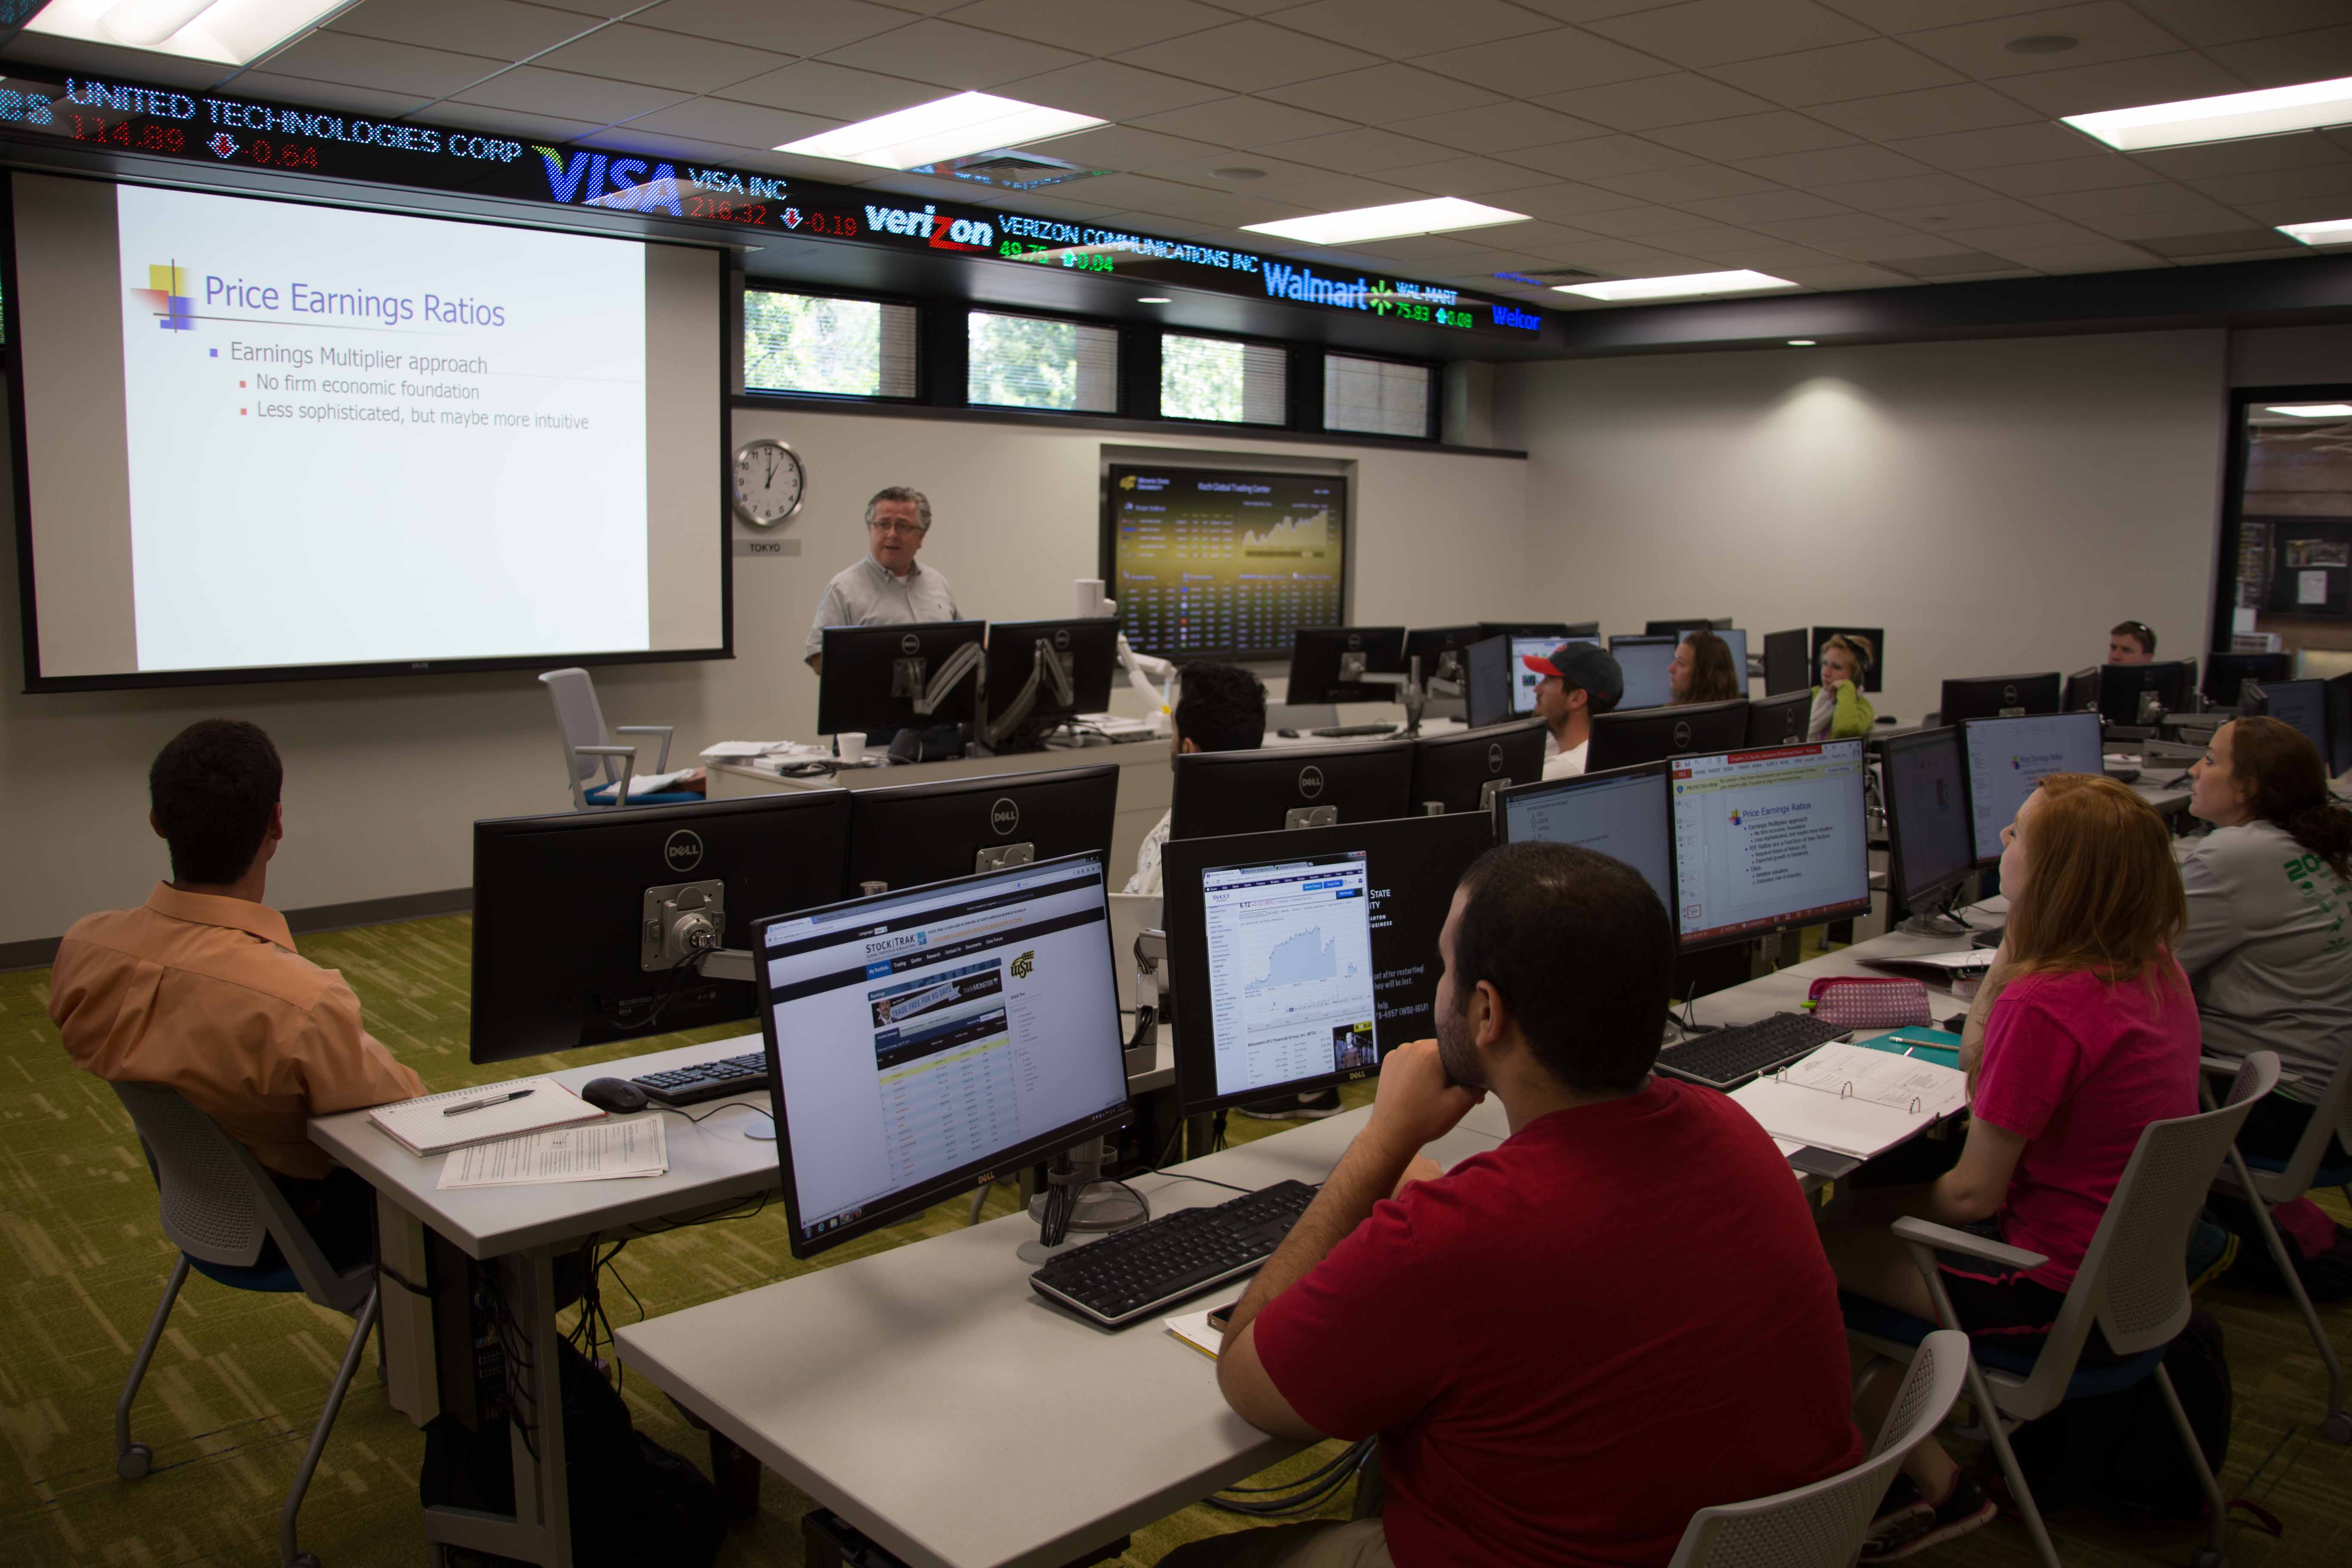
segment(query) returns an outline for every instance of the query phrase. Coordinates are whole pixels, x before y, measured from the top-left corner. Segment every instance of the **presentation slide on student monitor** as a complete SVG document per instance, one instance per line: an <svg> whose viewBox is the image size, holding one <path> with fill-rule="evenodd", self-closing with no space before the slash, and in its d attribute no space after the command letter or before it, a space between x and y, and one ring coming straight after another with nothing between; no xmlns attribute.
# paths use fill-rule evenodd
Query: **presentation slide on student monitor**
<svg viewBox="0 0 2352 1568"><path fill-rule="evenodd" d="M34 572L42 678L136 677L701 650L722 645L716 260L710 253L629 240L129 185L18 175L15 184Z"/></svg>

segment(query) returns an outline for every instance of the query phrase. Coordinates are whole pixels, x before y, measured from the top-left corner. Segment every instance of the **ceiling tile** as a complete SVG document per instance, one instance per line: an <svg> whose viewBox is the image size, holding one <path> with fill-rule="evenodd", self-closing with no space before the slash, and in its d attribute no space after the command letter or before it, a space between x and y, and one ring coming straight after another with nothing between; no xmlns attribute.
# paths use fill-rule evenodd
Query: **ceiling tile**
<svg viewBox="0 0 2352 1568"><path fill-rule="evenodd" d="M1734 166L1784 184L1807 187L1929 173L1928 167L1885 148L1866 144L1735 160Z"/></svg>
<svg viewBox="0 0 2352 1568"><path fill-rule="evenodd" d="M1950 258L1957 250L1956 242L1937 233L1912 232L1874 237L1833 240L1825 247L1843 258L1864 261L1906 264L1922 258ZM1906 265L1903 269L1928 277L1938 271L1978 270L1983 263L1973 261L1944 268L1915 268Z"/></svg>
<svg viewBox="0 0 2352 1568"><path fill-rule="evenodd" d="M600 123L538 114L522 115L511 111L451 102L436 106L433 114L434 124L503 135L533 142L583 142L604 129Z"/></svg>
<svg viewBox="0 0 2352 1568"><path fill-rule="evenodd" d="M1459 264L1459 259L1478 253L1478 246L1463 237L1451 235L1404 237L1377 242L1375 253L1386 258L1424 264L1437 262ZM1499 228L1465 232L1473 237L1499 232Z"/></svg>
<svg viewBox="0 0 2352 1568"><path fill-rule="evenodd" d="M1686 68L1703 68L1730 62L1870 38L1872 31L1810 0L1691 0L1687 3L1588 23L1587 29Z"/></svg>
<svg viewBox="0 0 2352 1568"><path fill-rule="evenodd" d="M1268 195L1299 202L1318 212L1328 212L1419 199L1423 194L1388 183L1344 173L1318 170L1308 177L1283 183L1278 189L1267 191Z"/></svg>
<svg viewBox="0 0 2352 1568"><path fill-rule="evenodd" d="M1237 92L1247 92L1347 72L1378 63L1376 56L1249 19L1120 53L1118 60L1136 67L1209 83Z"/></svg>
<svg viewBox="0 0 2352 1568"><path fill-rule="evenodd" d="M1917 232L1870 214L1844 213L1831 216L1752 223L1747 226L1784 240L1837 249L1844 242L1876 239L1908 239L1916 237Z"/></svg>
<svg viewBox="0 0 2352 1568"><path fill-rule="evenodd" d="M1974 82L1813 106L1807 112L1813 117L1872 140L1884 141L2040 121L2045 117L1988 87Z"/></svg>
<svg viewBox="0 0 2352 1568"><path fill-rule="evenodd" d="M1629 277L1672 275L1698 269L1691 264L1696 259L1675 250L1622 240L1594 239L1574 247L1568 258L1575 265Z"/></svg>
<svg viewBox="0 0 2352 1568"><path fill-rule="evenodd" d="M1828 290L1896 286L1911 281L1901 276L1878 268L1854 263L1842 263L1788 268L1780 275L1811 289Z"/></svg>
<svg viewBox="0 0 2352 1568"><path fill-rule="evenodd" d="M2055 220L1951 230L1945 237L1975 248L2002 256L2018 247L2042 247L2095 242L2105 237L2081 226Z"/></svg>
<svg viewBox="0 0 2352 1568"><path fill-rule="evenodd" d="M2160 150L2133 155L2134 161L2175 178L2209 178L2262 170L2315 166L2352 162L2352 154L2318 134L2303 133Z"/></svg>
<svg viewBox="0 0 2352 1568"><path fill-rule="evenodd" d="M2352 193L2352 165L2327 166L2255 172L2208 179L2193 179L2184 183L2223 203L2279 200L2295 196L2341 195Z"/></svg>
<svg viewBox="0 0 2352 1568"><path fill-rule="evenodd" d="M606 149L614 153L635 154L642 159L668 160L689 163L733 164L744 155L744 147L688 137L637 131L630 127L614 127L596 131L577 139L583 145Z"/></svg>
<svg viewBox="0 0 2352 1568"><path fill-rule="evenodd" d="M2165 257L2179 258L2221 258L2228 259L2258 259L2269 258L2307 258L2311 251L2269 228L2232 229L2210 234L2150 237L2141 243L2143 248Z"/></svg>
<svg viewBox="0 0 2352 1568"><path fill-rule="evenodd" d="M530 66L519 66L456 95L460 101L530 113L546 113L605 124L625 121L678 101L685 95L672 89L608 80Z"/></svg>
<svg viewBox="0 0 2352 1568"><path fill-rule="evenodd" d="M1254 147L1347 129L1348 121L1253 96L1223 96L1202 103L1130 120L1133 125L1236 148Z"/></svg>
<svg viewBox="0 0 2352 1568"><path fill-rule="evenodd" d="M792 64L788 57L672 32L616 23L542 55L533 63L551 68L698 93L711 91Z"/></svg>
<svg viewBox="0 0 2352 1568"><path fill-rule="evenodd" d="M827 60L858 68L879 70L967 90L990 89L1015 79L1081 62L1079 54L935 19L925 19L893 32L825 52Z"/></svg>
<svg viewBox="0 0 2352 1568"><path fill-rule="evenodd" d="M1840 259L1831 254L1811 247L1749 236L1747 245L1692 244L1691 253L1724 268L1753 269L1786 277L1786 268L1833 265Z"/></svg>
<svg viewBox="0 0 2352 1568"><path fill-rule="evenodd" d="M1107 55L1223 25L1232 20L1230 14L1188 0L979 0L977 4L962 5L944 14L949 21L1090 55Z"/></svg>
<svg viewBox="0 0 2352 1568"><path fill-rule="evenodd" d="M1270 155L1308 164L1361 174L1381 173L1388 169L1444 160L1453 149L1375 129L1358 129L1267 146L1262 150Z"/></svg>
<svg viewBox="0 0 2352 1568"><path fill-rule="evenodd" d="M995 90L1006 96L1107 121L1199 104L1219 96L1217 89L1107 60L1085 60L1079 64L1004 83Z"/></svg>
<svg viewBox="0 0 2352 1568"><path fill-rule="evenodd" d="M1045 156L1096 168L1157 173L1172 165L1204 159L1226 163L1235 162L1229 150L1214 144L1127 126L1113 124L1032 144Z"/></svg>
<svg viewBox="0 0 2352 1568"><path fill-rule="evenodd" d="M2324 26L2343 17L2342 0L2135 0L2136 6L2193 46L2209 47Z"/></svg>
<svg viewBox="0 0 2352 1568"><path fill-rule="evenodd" d="M600 25L596 16L506 0L373 0L336 15L328 26L332 31L432 47L462 41L467 52L515 61L551 47Z"/></svg>
<svg viewBox="0 0 2352 1568"><path fill-rule="evenodd" d="M698 98L641 116L618 128L625 135L641 130L741 147L771 149L842 124L838 120L712 98Z"/></svg>
<svg viewBox="0 0 2352 1568"><path fill-rule="evenodd" d="M1682 204L1687 211L1728 222L1753 226L1761 222L1821 217L1845 214L1850 210L1819 194L1798 191L1779 191L1754 195L1696 201Z"/></svg>
<svg viewBox="0 0 2352 1568"><path fill-rule="evenodd" d="M1949 26L1997 16L2026 13L2037 8L2036 0L1829 0L1836 10L1888 34Z"/></svg>
<svg viewBox="0 0 2352 1568"><path fill-rule="evenodd" d="M1977 183L2008 195L2032 199L2047 194L2112 188L2158 183L2165 176L2127 158L2111 155L2072 159L1970 171L1970 178Z"/></svg>
<svg viewBox="0 0 2352 1568"><path fill-rule="evenodd" d="M1424 164L1382 170L1383 177L1427 194L1481 197L1492 205L1507 207L1509 203L1492 200L1494 193L1514 189L1525 184L1528 171L1523 167L1486 158L1463 157Z"/></svg>
<svg viewBox="0 0 2352 1568"><path fill-rule="evenodd" d="M2246 228L2244 215L2215 203L2206 202L2195 207L2179 210L2121 214L2084 220L2084 226L2116 239L2132 240L2213 233Z"/></svg>
<svg viewBox="0 0 2352 1568"><path fill-rule="evenodd" d="M1241 228L1250 224L1272 222L1305 215L1309 210L1297 205L1235 193L1193 191L1171 186L1155 198L1159 213L1194 223L1213 224L1230 228ZM1252 237L1252 244L1263 244L1263 237ZM1137 226L1148 228L1151 226L1139 219Z"/></svg>
<svg viewBox="0 0 2352 1568"><path fill-rule="evenodd" d="M1867 209L1898 222L1936 235L1952 231L2051 221L2053 215L2038 206L2006 197L1990 197L1972 201L1927 203L1916 205L1874 205Z"/></svg>
<svg viewBox="0 0 2352 1568"><path fill-rule="evenodd" d="M2203 55L2182 52L2051 71L2004 79L2001 90L2054 116L2074 115L2245 90L2246 84Z"/></svg>
<svg viewBox="0 0 2352 1568"><path fill-rule="evenodd" d="M1779 188L1775 182L1720 164L1696 164L1675 168L1589 177L1595 184L1653 202L1683 203L1711 198L1766 193Z"/></svg>
<svg viewBox="0 0 2352 1568"><path fill-rule="evenodd" d="M1727 65L1713 72L1720 79L1790 108L1958 84L1962 79L1958 74L1895 41L1882 38Z"/></svg>
<svg viewBox="0 0 2352 1568"><path fill-rule="evenodd" d="M1670 73L1672 64L1575 28L1559 28L1513 39L1507 46L1458 48L1427 56L1417 62L1427 68L1521 99Z"/></svg>
<svg viewBox="0 0 2352 1568"><path fill-rule="evenodd" d="M937 87L813 60L800 62L721 89L725 98L845 121L872 118L938 98Z"/></svg>
<svg viewBox="0 0 2352 1568"><path fill-rule="evenodd" d="M908 13L855 0L793 0L790 5L778 5L761 0L667 0L631 17L632 23L797 56L813 56L909 25Z"/></svg>
<svg viewBox="0 0 2352 1568"><path fill-rule="evenodd" d="M2352 24L2212 48L2209 52L2252 87L2269 88L2352 75Z"/></svg>
<svg viewBox="0 0 2352 1568"><path fill-rule="evenodd" d="M1074 192L1083 188L1083 200L1116 206L1121 210L1177 211L1208 198L1231 195L1227 193L1204 191L1189 185L1148 175L1115 173L1087 180L1071 188ZM1246 199L1267 199L1254 192Z"/></svg>
<svg viewBox="0 0 2352 1568"><path fill-rule="evenodd" d="M1290 163L1260 153L1221 150L1210 155L1162 165L1149 172L1160 177L1217 191L1227 191L1287 199L1291 191L1319 184L1329 176L1330 171L1318 167ZM1261 172L1255 177L1241 181L1217 177L1216 169L1248 167Z"/></svg>
<svg viewBox="0 0 2352 1568"><path fill-rule="evenodd" d="M1524 102L1507 100L1474 109L1385 122L1394 132L1471 152L1496 153L1607 133L1609 128Z"/></svg>
<svg viewBox="0 0 2352 1568"><path fill-rule="evenodd" d="M1359 121L1379 105L1407 105L1430 112L1462 110L1498 101L1497 95L1469 84L1399 64L1384 64L1273 89L1261 96Z"/></svg>
<svg viewBox="0 0 2352 1568"><path fill-rule="evenodd" d="M2039 123L1905 139L1893 143L1898 151L1939 167L1961 173L1982 168L2092 157L2116 157L2091 138L2061 124Z"/></svg>
<svg viewBox="0 0 2352 1568"><path fill-rule="evenodd" d="M1948 174L1927 174L1817 187L1821 195L1858 210L1885 212L1893 208L1987 200L1995 194L1971 182Z"/></svg>
<svg viewBox="0 0 2352 1568"><path fill-rule="evenodd" d="M1494 205L1526 213L1540 219L1582 224L1592 213L1627 209L1641 205L1636 198L1577 182L1560 182L1510 188L1492 194L1488 199Z"/></svg>
<svg viewBox="0 0 2352 1568"><path fill-rule="evenodd" d="M2252 198L2232 200L2232 209L2263 225L2277 225L2338 221L2352 213L2352 202L2338 195L2320 194L2273 200Z"/></svg>
<svg viewBox="0 0 2352 1568"><path fill-rule="evenodd" d="M412 93L390 93L339 85L312 79L249 71L237 75L233 88L237 94L386 118L404 118L420 109L420 97Z"/></svg>
<svg viewBox="0 0 2352 1568"><path fill-rule="evenodd" d="M2126 187L2041 195L2032 198L2034 205L2065 218L2105 229L2104 220L2123 216L2213 208L2213 204L2203 195L2180 185L2166 182Z"/></svg>
<svg viewBox="0 0 2352 1568"><path fill-rule="evenodd" d="M1654 130L1648 139L1709 159L1718 160L1808 151L1853 144L1854 136L1793 111L1777 110L1762 113Z"/></svg>
<svg viewBox="0 0 2352 1568"><path fill-rule="evenodd" d="M1669 206L1644 204L1618 210L1585 214L1576 218L1574 226L1596 234L1622 238L1675 234L1680 232L1710 232L1726 226L1717 220ZM1751 242L1759 237L1750 233Z"/></svg>
<svg viewBox="0 0 2352 1568"><path fill-rule="evenodd" d="M1547 259L1557 260L1577 247L1594 243L1602 237L1586 228L1549 223L1513 225L1508 234L1513 247Z"/></svg>
<svg viewBox="0 0 2352 1568"><path fill-rule="evenodd" d="M345 85L430 99L445 97L505 67L506 61L323 31L314 33L268 58L271 72L284 76L315 78Z"/></svg>
<svg viewBox="0 0 2352 1568"><path fill-rule="evenodd" d="M1612 84L1545 94L1534 100L1537 103L1618 130L1635 132L1766 110L1775 107L1769 101L1708 78L1687 73L1675 73Z"/></svg>
<svg viewBox="0 0 2352 1568"><path fill-rule="evenodd" d="M2021 248L2007 253L2010 258L2045 273L2059 274L2143 269L2168 265L2164 259L2132 246L2117 243L2089 242L2050 248Z"/></svg>
<svg viewBox="0 0 2352 1568"><path fill-rule="evenodd" d="M2177 51L2183 41L2150 21L2120 0L2095 0L2092 3L2039 11L2009 17L1905 34L1904 43L1980 81L2040 72L2054 66L2072 68ZM2066 35L2079 39L2077 46L2060 54L2019 54L2004 47L2012 39L2033 35Z"/></svg>
<svg viewBox="0 0 2352 1568"><path fill-rule="evenodd" d="M1506 161L1568 179L1588 179L1595 175L1626 174L1698 163L1701 159L1633 136L1613 135L1513 151Z"/></svg>
<svg viewBox="0 0 2352 1568"><path fill-rule="evenodd" d="M1552 21L1502 0L1447 0L1442 14L1434 16L1423 0L1321 0L1273 14L1267 18L1281 26L1403 59L1417 59L1428 51L1433 36L1449 43L1472 47L1551 27Z"/></svg>

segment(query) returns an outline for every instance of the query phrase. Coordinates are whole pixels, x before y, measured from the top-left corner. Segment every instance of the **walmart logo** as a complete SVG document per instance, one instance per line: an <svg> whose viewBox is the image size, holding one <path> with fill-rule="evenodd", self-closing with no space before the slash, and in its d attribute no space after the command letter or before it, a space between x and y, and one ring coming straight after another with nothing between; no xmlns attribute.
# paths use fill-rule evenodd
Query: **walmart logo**
<svg viewBox="0 0 2352 1568"><path fill-rule="evenodd" d="M189 291L189 271L175 265L148 266L149 288L129 291L132 296L148 301L163 330L184 331L194 330L193 299Z"/></svg>

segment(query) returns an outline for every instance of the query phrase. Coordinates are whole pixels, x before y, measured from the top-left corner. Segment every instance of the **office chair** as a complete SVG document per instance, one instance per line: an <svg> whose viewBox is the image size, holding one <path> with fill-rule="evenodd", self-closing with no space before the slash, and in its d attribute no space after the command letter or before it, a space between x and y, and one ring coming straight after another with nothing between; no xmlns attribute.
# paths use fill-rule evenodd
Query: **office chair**
<svg viewBox="0 0 2352 1568"><path fill-rule="evenodd" d="M631 795L627 785L639 748L614 743L614 734L659 735L660 747L655 773L666 772L674 726L624 726L607 730L589 672L576 667L546 672L538 678L550 693L562 746L568 781L576 810L597 806L700 803L704 795L682 791L659 791ZM602 769L604 783L590 788L586 783Z"/></svg>
<svg viewBox="0 0 2352 1568"><path fill-rule="evenodd" d="M283 1568L319 1568L316 1555L298 1551L298 1512L377 1317L379 1303L373 1260L338 1271L251 1152L168 1086L118 1082L110 1086L132 1119L157 1184L162 1229L180 1253L116 1405L115 1428L119 1476L131 1482L145 1478L152 1467L152 1451L131 1437L130 1411L191 1266L232 1289L275 1293L299 1292L322 1307L357 1318L344 1356L281 1511L280 1545ZM266 1239L275 1239L285 1262L275 1268L257 1268Z"/></svg>
<svg viewBox="0 0 2352 1568"><path fill-rule="evenodd" d="M2189 1238L2210 1185L2252 1104L2277 1086L2281 1067L2274 1052L2255 1052L2243 1061L2222 1108L2149 1124L2144 1131L2042 1349L2033 1354L1990 1343L1973 1343L1965 1367L1971 1399L2044 1568L2061 1568L2056 1552L2008 1439L2009 1432L2074 1396L2116 1392L2153 1374L2197 1473L2210 1510L2209 1544L2197 1554L2197 1568L2222 1568L2228 1508L2162 1363L2167 1346L2186 1327L2191 1310L2185 1260ZM1915 1217L1894 1223L1927 1284L1942 1328L1959 1326L1936 1266L1938 1248L2021 1270L2041 1267L2046 1257ZM1907 1359L1934 1326L1893 1309L1846 1300L1849 1339L1864 1348L1895 1360ZM2118 1360L2114 1365L2078 1369L2078 1361L2095 1322Z"/></svg>
<svg viewBox="0 0 2352 1568"><path fill-rule="evenodd" d="M2352 1166L2322 1167L2332 1135L2352 1151L2352 1051L2346 1052L2327 1083L2294 1150L2285 1160L2244 1156L2232 1142L2213 1188L2243 1200L2253 1214L2265 1244L2326 1368L2328 1383L2320 1433L2334 1442L2352 1445L2352 1414L2347 1414L2344 1368L2272 1218L2272 1209L2303 1197L2312 1187L2352 1187ZM2208 1058L2209 1070L2229 1071L2233 1064ZM2209 1108L2212 1105L2210 1091L2200 1080L2200 1094Z"/></svg>
<svg viewBox="0 0 2352 1568"><path fill-rule="evenodd" d="M1873 1518L1903 1458L1944 1421L1967 1377L1968 1345L1964 1334L1939 1330L1924 1336L1889 1415L1864 1461L1834 1477L1761 1499L1706 1508L1693 1516L1667 1568L1843 1568L1856 1561Z"/></svg>

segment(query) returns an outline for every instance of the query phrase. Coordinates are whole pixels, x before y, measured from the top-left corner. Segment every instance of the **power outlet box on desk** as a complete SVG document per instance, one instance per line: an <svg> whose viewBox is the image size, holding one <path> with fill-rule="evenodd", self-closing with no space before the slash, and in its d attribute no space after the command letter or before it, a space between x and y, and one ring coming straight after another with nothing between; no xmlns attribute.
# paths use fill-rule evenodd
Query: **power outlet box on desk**
<svg viewBox="0 0 2352 1568"><path fill-rule="evenodd" d="M886 1551L828 1510L815 1509L803 1515L804 1568L907 1568L903 1562ZM1098 1551L1073 1560L1063 1568L1087 1568L1092 1564L1114 1561L1125 1554L1131 1538L1123 1537Z"/></svg>

